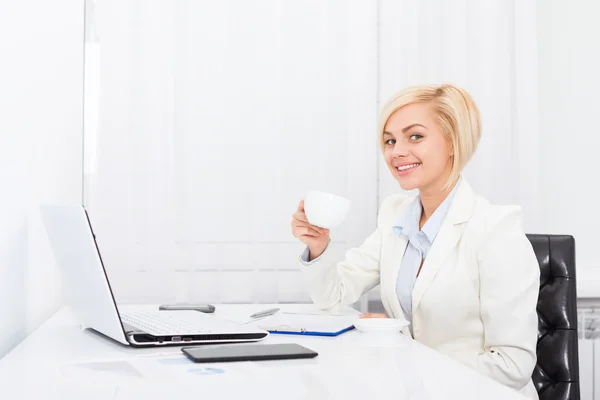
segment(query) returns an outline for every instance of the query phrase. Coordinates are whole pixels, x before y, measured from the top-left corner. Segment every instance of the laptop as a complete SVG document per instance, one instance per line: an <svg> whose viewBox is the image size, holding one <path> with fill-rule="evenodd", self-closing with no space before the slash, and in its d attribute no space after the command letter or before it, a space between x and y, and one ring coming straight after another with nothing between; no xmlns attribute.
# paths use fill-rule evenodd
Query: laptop
<svg viewBox="0 0 600 400"><path fill-rule="evenodd" d="M269 335L268 331L220 318L214 315L191 310L163 311L154 308L150 309L128 308L128 306L117 306L95 237L88 213L82 205L42 205L40 209L43 222L58 265L63 273L66 289L65 293L79 323L122 344L137 347L244 342L250 342L262 340Z"/></svg>

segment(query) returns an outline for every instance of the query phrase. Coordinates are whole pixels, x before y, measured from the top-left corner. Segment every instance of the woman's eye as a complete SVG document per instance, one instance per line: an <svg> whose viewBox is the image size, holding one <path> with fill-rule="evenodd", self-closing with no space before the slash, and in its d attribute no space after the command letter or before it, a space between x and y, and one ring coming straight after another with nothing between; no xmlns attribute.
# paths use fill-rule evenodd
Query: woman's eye
<svg viewBox="0 0 600 400"><path fill-rule="evenodd" d="M396 141L395 139L389 139L384 142L384 144L387 146L394 145Z"/></svg>
<svg viewBox="0 0 600 400"><path fill-rule="evenodd" d="M423 136L419 134L414 134L410 136L410 140L415 141L420 139L424 137Z"/></svg>

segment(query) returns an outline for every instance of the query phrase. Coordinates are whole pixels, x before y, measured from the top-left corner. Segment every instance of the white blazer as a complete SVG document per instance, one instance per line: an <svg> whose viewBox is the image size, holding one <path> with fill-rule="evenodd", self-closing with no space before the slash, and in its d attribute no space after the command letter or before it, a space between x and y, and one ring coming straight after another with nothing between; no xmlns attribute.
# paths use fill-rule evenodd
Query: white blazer
<svg viewBox="0 0 600 400"><path fill-rule="evenodd" d="M539 267L534 251L522 228L519 206L495 206L475 194L464 178L460 182L447 215L423 265L412 292L413 329L414 339L473 368L481 373L517 390L531 399L539 399L531 378L536 361L537 326L538 322L536 310L539 288ZM362 295L379 284L383 305L389 317L405 319L396 292L398 272L408 239L405 235L397 236L391 228L414 198L404 195L394 195L385 199L380 207L377 228L360 247L348 250L343 261L333 259L332 252L326 251L319 260L303 268L311 297L316 305L323 309L352 304ZM411 335L410 330L404 329L403 334Z"/></svg>

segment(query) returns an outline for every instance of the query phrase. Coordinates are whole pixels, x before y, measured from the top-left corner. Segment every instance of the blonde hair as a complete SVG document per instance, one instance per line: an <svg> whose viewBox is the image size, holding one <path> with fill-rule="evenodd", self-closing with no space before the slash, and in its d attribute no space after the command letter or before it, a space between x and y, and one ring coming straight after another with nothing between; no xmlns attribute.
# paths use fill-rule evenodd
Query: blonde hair
<svg viewBox="0 0 600 400"><path fill-rule="evenodd" d="M444 191L458 178L462 170L475 152L481 136L481 127L479 110L470 96L465 90L449 84L431 85L410 86L391 97L383 107L380 114L378 131L380 143L383 152L384 148L383 132L388 119L394 112L407 105L417 103L431 103L438 117L437 121L441 129L452 146L453 152L452 165L450 175L444 187Z"/></svg>

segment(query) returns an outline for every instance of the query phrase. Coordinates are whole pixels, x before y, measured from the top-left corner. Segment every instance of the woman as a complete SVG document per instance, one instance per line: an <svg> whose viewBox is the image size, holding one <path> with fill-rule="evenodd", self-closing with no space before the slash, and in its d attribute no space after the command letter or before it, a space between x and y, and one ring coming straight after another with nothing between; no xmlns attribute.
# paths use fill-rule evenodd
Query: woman
<svg viewBox="0 0 600 400"><path fill-rule="evenodd" d="M386 164L401 187L406 190L418 189L418 196L394 195L383 200L379 211L377 228L360 247L349 250L343 261L334 260L328 251L329 231L308 223L301 202L292 219L292 233L308 247L299 259L310 286L310 295L316 305L324 309L351 304L379 283L387 317L408 319L411 327L403 331L417 340L534 399L538 398L531 377L536 360L537 324L536 308L539 286L539 268L534 252L522 228L520 208L512 206L495 206L475 194L460 173L477 148L481 133L479 111L467 92L451 85L409 87L389 100L382 110L378 134Z"/></svg>

